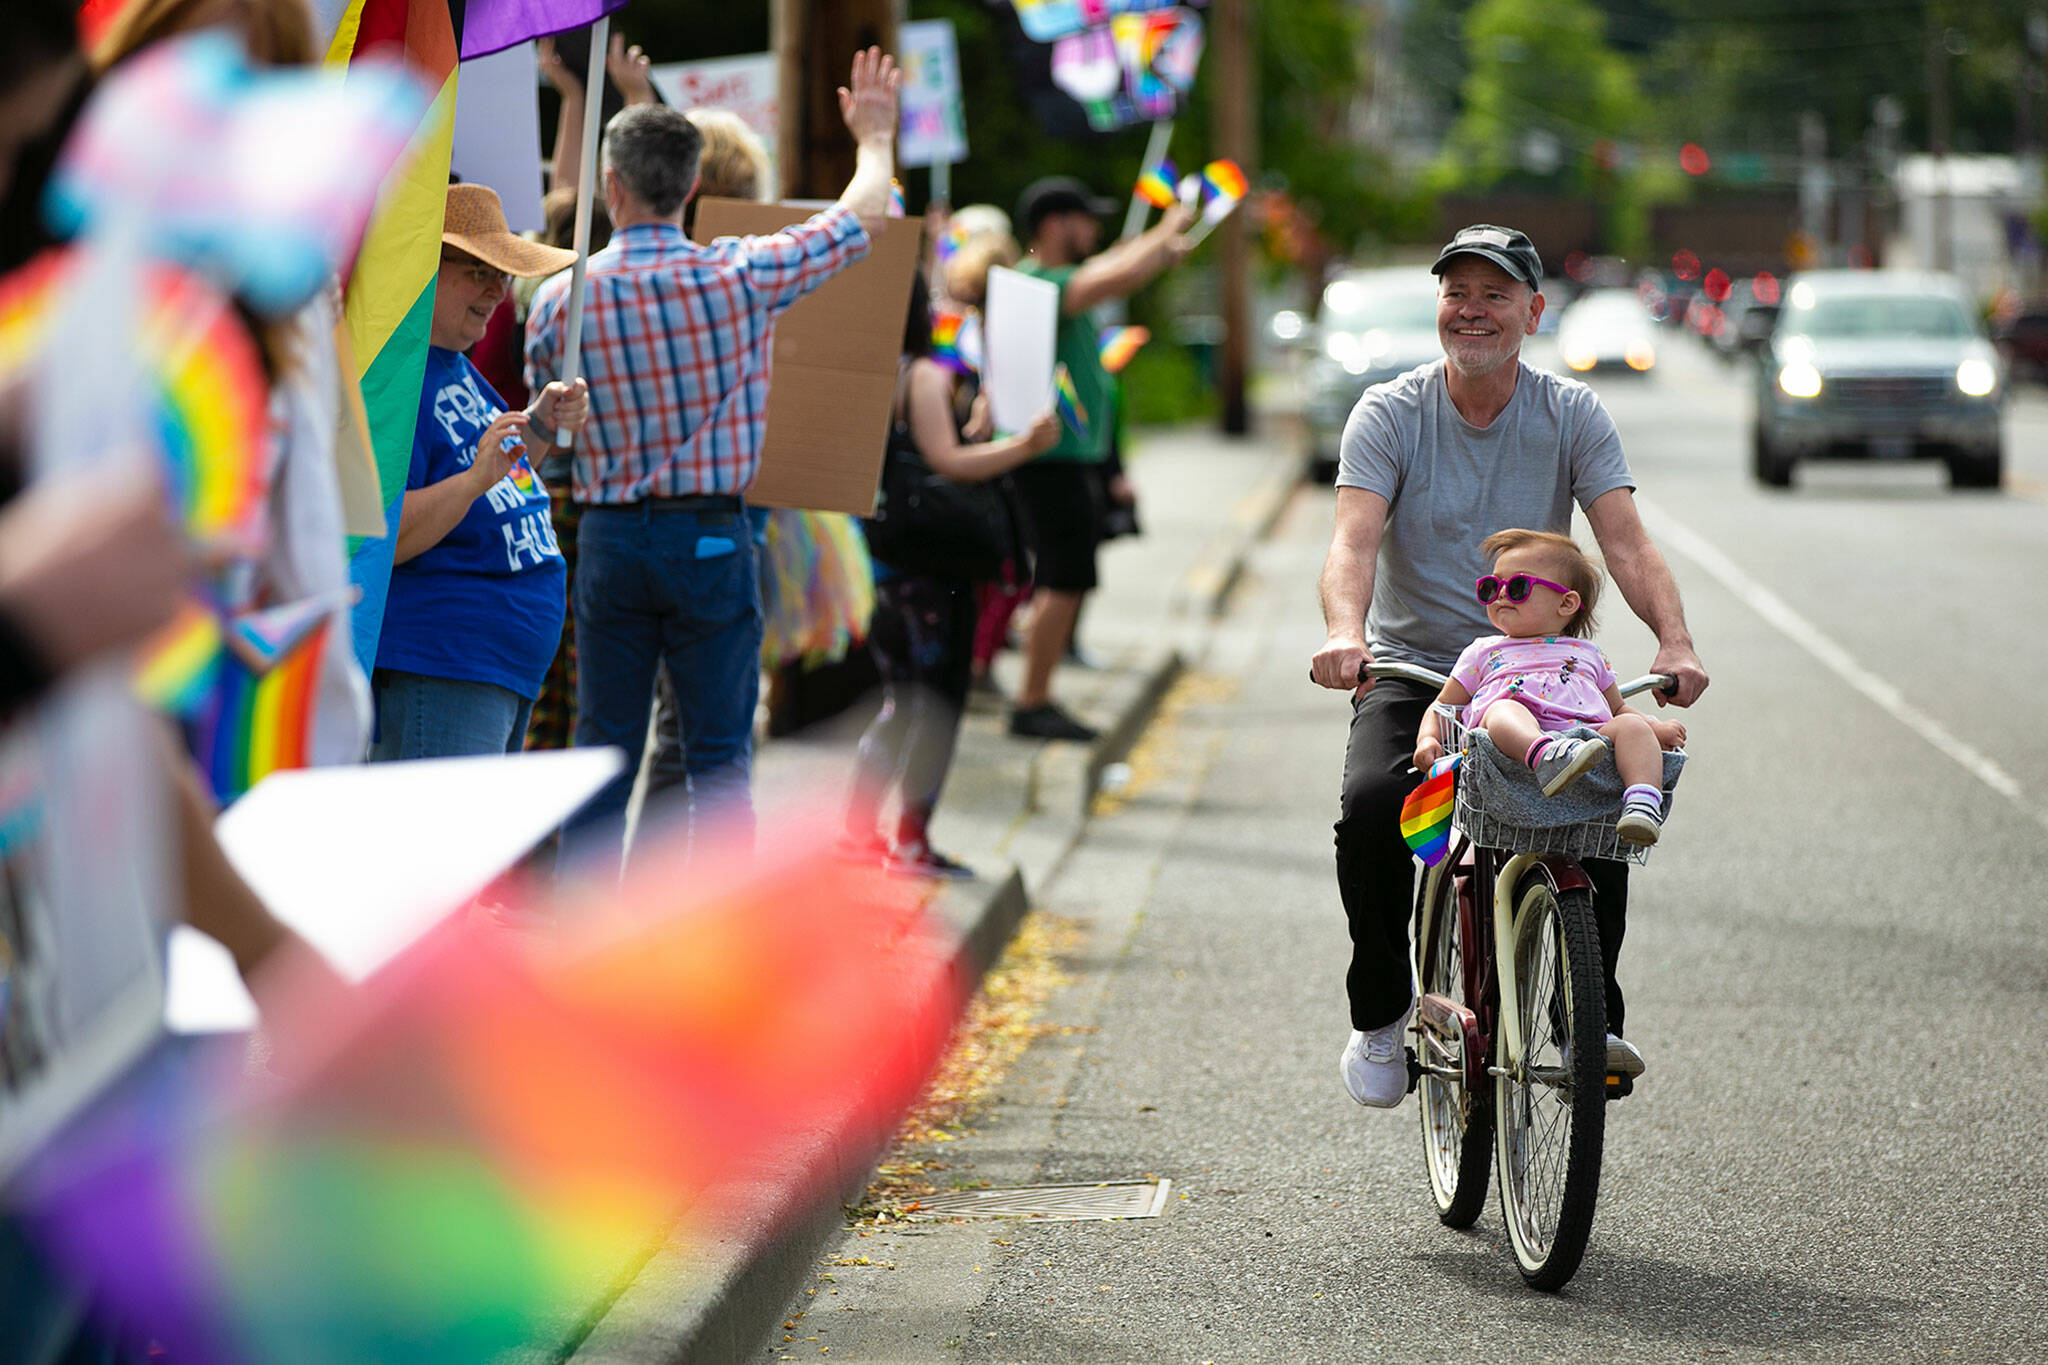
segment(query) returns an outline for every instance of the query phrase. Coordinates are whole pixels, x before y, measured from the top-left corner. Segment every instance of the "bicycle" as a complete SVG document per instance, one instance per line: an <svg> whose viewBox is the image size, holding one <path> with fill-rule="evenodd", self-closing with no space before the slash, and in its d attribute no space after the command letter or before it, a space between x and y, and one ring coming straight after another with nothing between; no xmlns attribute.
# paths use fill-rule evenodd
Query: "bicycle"
<svg viewBox="0 0 2048 1365"><path fill-rule="evenodd" d="M1632 1077L1607 1072L1604 977L1590 882L1580 861L1593 857L1645 862L1648 849L1619 842L1611 819L1545 830L1509 825L1488 814L1469 781L1457 783L1451 852L1426 872L1416 894L1413 968L1417 999L1409 1058L1411 1088L1420 1091L1421 1124L1432 1194L1442 1223L1460 1229L1475 1222L1485 1202L1489 1146L1499 1174L1501 1207L1520 1272L1531 1288L1555 1292L1576 1273L1589 1240L1598 1193L1606 1103L1632 1092ZM1373 663L1371 677L1402 679L1441 689L1445 676L1413 665ZM1467 734L1453 707L1438 704L1440 734L1447 754L1468 750ZM1623 697L1676 686L1670 675L1650 674L1620 686ZM1492 887L1490 913L1483 913L1480 888Z"/></svg>

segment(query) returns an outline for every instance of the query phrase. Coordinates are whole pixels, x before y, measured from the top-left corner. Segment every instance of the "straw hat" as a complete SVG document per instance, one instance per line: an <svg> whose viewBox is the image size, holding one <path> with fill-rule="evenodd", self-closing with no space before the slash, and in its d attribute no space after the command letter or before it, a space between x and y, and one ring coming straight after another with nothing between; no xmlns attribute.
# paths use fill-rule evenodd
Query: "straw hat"
<svg viewBox="0 0 2048 1365"><path fill-rule="evenodd" d="M573 265L576 258L574 251L532 243L509 231L499 196L486 186L459 182L448 187L442 240L511 275L531 278L550 275Z"/></svg>

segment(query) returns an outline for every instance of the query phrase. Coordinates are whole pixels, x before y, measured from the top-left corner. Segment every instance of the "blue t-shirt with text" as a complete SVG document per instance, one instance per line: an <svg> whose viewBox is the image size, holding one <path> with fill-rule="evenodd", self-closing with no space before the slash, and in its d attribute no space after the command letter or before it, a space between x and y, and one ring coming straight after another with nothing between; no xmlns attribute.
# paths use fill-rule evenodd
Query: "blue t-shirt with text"
<svg viewBox="0 0 2048 1365"><path fill-rule="evenodd" d="M560 642L565 607L566 567L553 531L548 494L528 461L522 459L509 474L470 505L461 521L438 544L393 569L376 666L501 686L532 700ZM408 491L434 485L469 468L486 427L504 410L502 401L465 355L429 346L407 485Z"/></svg>

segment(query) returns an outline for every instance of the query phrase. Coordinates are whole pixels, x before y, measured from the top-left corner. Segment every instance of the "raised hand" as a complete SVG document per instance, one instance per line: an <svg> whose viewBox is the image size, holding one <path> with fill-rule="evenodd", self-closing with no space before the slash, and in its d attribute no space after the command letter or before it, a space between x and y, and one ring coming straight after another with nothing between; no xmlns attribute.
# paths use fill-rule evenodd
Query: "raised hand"
<svg viewBox="0 0 2048 1365"><path fill-rule="evenodd" d="M554 37L543 37L537 41L536 54L539 71L560 96L581 99L584 92L580 73L571 70L561 58Z"/></svg>
<svg viewBox="0 0 2048 1365"><path fill-rule="evenodd" d="M621 91L628 105L658 102L650 74L651 61L637 44L628 48L622 34L614 32L611 36L606 57L606 66L610 79Z"/></svg>
<svg viewBox="0 0 2048 1365"><path fill-rule="evenodd" d="M893 142L899 125L898 96L902 75L891 57L874 46L854 56L849 85L837 91L842 117L856 142Z"/></svg>

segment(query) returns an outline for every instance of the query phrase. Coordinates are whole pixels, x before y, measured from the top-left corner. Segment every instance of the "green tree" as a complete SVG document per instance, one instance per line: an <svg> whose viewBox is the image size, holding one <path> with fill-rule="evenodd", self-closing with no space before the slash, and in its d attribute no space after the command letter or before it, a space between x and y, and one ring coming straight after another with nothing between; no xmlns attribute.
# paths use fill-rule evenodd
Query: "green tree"
<svg viewBox="0 0 2048 1365"><path fill-rule="evenodd" d="M1603 12L1588 0L1480 0L1465 14L1463 39L1469 69L1461 89L1461 110L1448 139L1440 179L1467 189L1487 189L1504 182L1538 185L1581 193L1596 192L1618 164L1622 147L1640 127L1642 98L1632 63L1607 42Z"/></svg>

